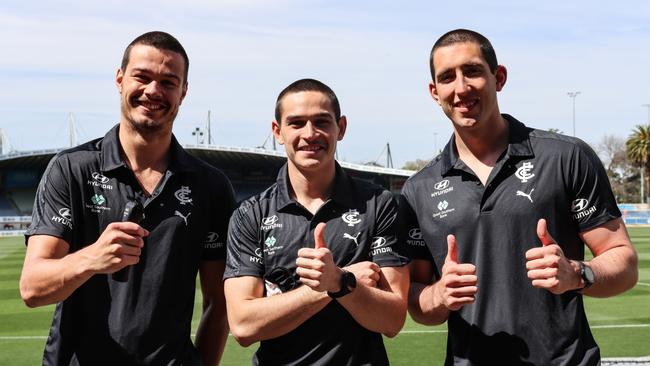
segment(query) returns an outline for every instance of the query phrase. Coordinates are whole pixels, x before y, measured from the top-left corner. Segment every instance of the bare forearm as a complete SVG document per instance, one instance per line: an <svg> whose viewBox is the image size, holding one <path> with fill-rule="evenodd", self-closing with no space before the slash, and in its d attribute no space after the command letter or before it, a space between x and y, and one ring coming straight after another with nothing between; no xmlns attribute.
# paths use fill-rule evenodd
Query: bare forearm
<svg viewBox="0 0 650 366"><path fill-rule="evenodd" d="M427 325L436 325L444 323L447 319L449 315L449 311L442 303L435 300L434 291L435 284L427 285L416 282L411 282L408 305L410 315L416 322Z"/></svg>
<svg viewBox="0 0 650 366"><path fill-rule="evenodd" d="M632 247L628 246L621 246L609 250L605 252L588 262L594 272L596 280L592 286L582 291L586 295L596 297L607 297L617 295L634 287L638 279L638 258L636 253Z"/></svg>
<svg viewBox="0 0 650 366"><path fill-rule="evenodd" d="M406 301L399 294L373 287L360 285L352 293L336 300L352 315L352 316L358 323L367 329L376 332L381 333L389 337L393 337L397 335L402 328L406 317Z"/></svg>
<svg viewBox="0 0 650 366"><path fill-rule="evenodd" d="M228 333L228 323L225 308L217 309L209 304L204 310L197 331L195 343L202 356L203 365L219 365L227 339Z"/></svg>
<svg viewBox="0 0 650 366"><path fill-rule="evenodd" d="M240 344L247 346L258 341L279 337L293 330L320 311L331 301L327 294L315 291L305 285L299 288L282 294L269 297L263 297L244 300L230 306L228 314L232 332Z"/></svg>
<svg viewBox="0 0 650 366"><path fill-rule="evenodd" d="M20 286L21 295L25 303L30 307L42 306L59 302L64 300L68 297L78 288L90 278L93 274L85 264L82 256L78 253L73 253L59 259L52 259L34 258L29 260L25 265L21 275Z"/></svg>

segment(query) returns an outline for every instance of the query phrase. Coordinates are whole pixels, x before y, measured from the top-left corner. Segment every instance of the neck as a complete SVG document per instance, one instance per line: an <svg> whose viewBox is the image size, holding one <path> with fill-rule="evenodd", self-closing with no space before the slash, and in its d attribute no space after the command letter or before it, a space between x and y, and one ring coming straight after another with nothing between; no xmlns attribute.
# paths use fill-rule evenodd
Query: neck
<svg viewBox="0 0 650 366"><path fill-rule="evenodd" d="M499 114L498 118L494 118L491 122L484 125L484 128L473 130L465 130L456 128L454 133L456 146L459 156L463 161L476 160L488 166L493 166L498 158L508 145L508 139L509 133L508 122Z"/></svg>
<svg viewBox="0 0 650 366"><path fill-rule="evenodd" d="M288 166L288 177L293 191L293 195L297 202L298 202L313 213L317 210L320 205L326 201L331 193L335 177L335 166L334 162L323 169L319 169L314 171L304 171L299 169L289 161Z"/></svg>
<svg viewBox="0 0 650 366"><path fill-rule="evenodd" d="M119 132L119 138L126 162L130 168L136 173L148 170L163 171L167 168L171 143L171 131L156 133L144 134L133 128L129 123L121 122Z"/></svg>

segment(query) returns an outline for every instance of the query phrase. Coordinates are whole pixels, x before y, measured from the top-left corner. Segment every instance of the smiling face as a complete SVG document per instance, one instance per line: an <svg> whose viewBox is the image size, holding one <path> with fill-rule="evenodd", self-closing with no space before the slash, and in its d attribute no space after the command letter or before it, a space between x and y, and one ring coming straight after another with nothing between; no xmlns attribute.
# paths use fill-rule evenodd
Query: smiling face
<svg viewBox="0 0 650 366"><path fill-rule="evenodd" d="M456 129L486 128L491 122L501 120L496 96L496 92L500 91L504 85L507 77L506 69L500 64L493 73L482 55L479 45L473 42L460 42L436 49L433 56L433 61L436 74L435 79L429 86L431 95L442 108L444 112L452 121Z"/></svg>
<svg viewBox="0 0 650 366"><path fill-rule="evenodd" d="M316 91L303 91L284 95L281 101L281 121L273 121L272 127L275 138L279 143L284 145L289 164L301 171L316 171L333 166L337 141L341 140L345 134L346 124L346 117L341 117L337 124L331 102L326 94Z"/></svg>
<svg viewBox="0 0 650 366"><path fill-rule="evenodd" d="M121 96L121 123L127 123L134 129L143 133L166 132L171 132L172 125L187 90L187 83L184 78L185 62L181 55L172 51L163 50L147 45L136 45L131 48L129 61L125 69L118 70L116 77L116 83Z"/></svg>

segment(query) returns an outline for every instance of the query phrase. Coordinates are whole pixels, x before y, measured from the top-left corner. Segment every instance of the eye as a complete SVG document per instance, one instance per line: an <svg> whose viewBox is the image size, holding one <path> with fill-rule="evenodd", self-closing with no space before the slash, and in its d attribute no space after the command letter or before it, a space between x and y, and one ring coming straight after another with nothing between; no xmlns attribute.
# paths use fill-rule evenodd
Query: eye
<svg viewBox="0 0 650 366"><path fill-rule="evenodd" d="M454 80L454 74L451 72L445 72L437 76L437 82L440 83L448 83Z"/></svg>

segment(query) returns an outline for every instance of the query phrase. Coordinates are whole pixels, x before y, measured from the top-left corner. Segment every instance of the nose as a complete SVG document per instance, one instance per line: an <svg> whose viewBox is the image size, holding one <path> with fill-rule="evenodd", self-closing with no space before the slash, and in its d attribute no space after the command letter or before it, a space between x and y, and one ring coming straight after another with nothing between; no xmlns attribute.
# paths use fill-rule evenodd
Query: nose
<svg viewBox="0 0 650 366"><path fill-rule="evenodd" d="M470 87L466 79L462 73L458 75L457 75L455 83L455 93L457 94L461 94L461 95L466 93L469 91Z"/></svg>
<svg viewBox="0 0 650 366"><path fill-rule="evenodd" d="M151 80L147 85L145 89L145 94L152 96L157 96L161 94L162 88L160 83L155 80Z"/></svg>
<svg viewBox="0 0 650 366"><path fill-rule="evenodd" d="M304 127L303 132L303 138L307 139L311 139L317 136L318 135L318 131L312 122L313 121L307 121Z"/></svg>

